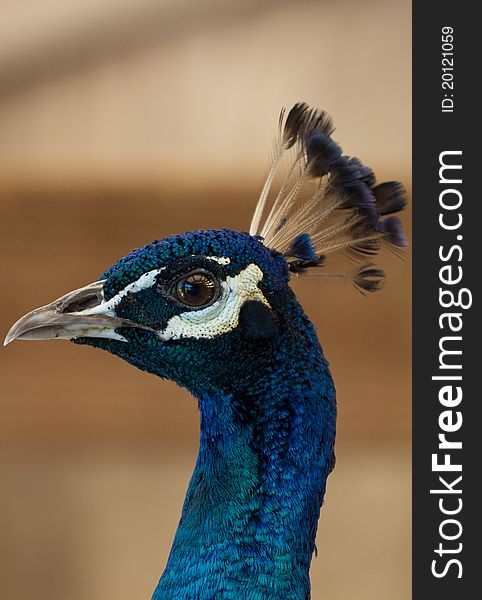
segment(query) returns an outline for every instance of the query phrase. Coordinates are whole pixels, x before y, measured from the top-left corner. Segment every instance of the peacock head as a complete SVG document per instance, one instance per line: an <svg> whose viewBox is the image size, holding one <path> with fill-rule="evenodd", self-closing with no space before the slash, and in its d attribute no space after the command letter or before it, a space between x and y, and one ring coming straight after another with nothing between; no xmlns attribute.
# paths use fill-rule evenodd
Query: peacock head
<svg viewBox="0 0 482 600"><path fill-rule="evenodd" d="M139 368L170 379L195 391L221 385L232 378L241 355L244 356L243 371L250 371L266 357L268 347L283 322L283 306L292 297L288 285L289 274L287 261L282 254L265 246L259 238L229 230L194 231L163 239L131 252L102 274L96 282L69 293L51 303L24 316L11 329L5 340L6 344L15 339L68 339L110 351Z"/></svg>
<svg viewBox="0 0 482 600"><path fill-rule="evenodd" d="M304 104L296 104L285 119L282 111L279 137L270 171L255 212L249 234L227 230L196 231L160 240L131 252L102 274L98 280L24 316L12 328L5 339L6 344L16 339L68 339L108 350L139 368L173 380L195 393L239 383L272 359L271 349L294 330L307 326L289 285L290 276L325 266L326 259L337 250L361 262L359 266L345 273L335 273L336 277L349 280L362 292L377 291L381 286L384 274L369 261L384 244L394 249L407 244L399 219L387 215L401 210L406 202L403 188L395 182L376 184L373 172L357 159L345 156L331 137L333 127L327 113L311 110ZM283 173L277 194L272 193L278 171ZM284 169L280 166L286 155L290 157L289 166Z"/></svg>

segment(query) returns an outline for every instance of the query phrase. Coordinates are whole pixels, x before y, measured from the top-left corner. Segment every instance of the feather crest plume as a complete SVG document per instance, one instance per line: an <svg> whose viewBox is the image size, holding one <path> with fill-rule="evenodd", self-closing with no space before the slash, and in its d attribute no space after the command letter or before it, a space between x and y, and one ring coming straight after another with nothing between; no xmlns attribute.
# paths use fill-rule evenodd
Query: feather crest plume
<svg viewBox="0 0 482 600"><path fill-rule="evenodd" d="M374 267L370 260L384 245L397 253L408 244L401 222L394 214L406 207L406 194L402 185L393 181L377 184L373 171L356 158L344 155L341 148L331 137L334 130L332 119L325 112L312 109L305 103L298 103L286 114L282 109L279 121L279 131L267 176L254 213L250 229L251 235L260 236L264 244L284 254L292 272L304 274L309 268L323 266L327 257L337 252L345 255L358 265L346 273L326 273L326 275L348 279L362 292L376 291L382 286L384 272Z"/></svg>

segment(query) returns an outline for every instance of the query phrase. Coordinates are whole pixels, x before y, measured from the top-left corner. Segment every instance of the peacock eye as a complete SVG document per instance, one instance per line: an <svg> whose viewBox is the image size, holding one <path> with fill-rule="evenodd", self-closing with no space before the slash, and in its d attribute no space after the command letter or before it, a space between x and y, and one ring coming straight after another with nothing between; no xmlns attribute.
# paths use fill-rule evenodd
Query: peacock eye
<svg viewBox="0 0 482 600"><path fill-rule="evenodd" d="M220 285L217 279L210 273L204 270L198 269L178 279L174 287L174 294L178 302L189 307L202 308L208 306L217 300L220 294Z"/></svg>

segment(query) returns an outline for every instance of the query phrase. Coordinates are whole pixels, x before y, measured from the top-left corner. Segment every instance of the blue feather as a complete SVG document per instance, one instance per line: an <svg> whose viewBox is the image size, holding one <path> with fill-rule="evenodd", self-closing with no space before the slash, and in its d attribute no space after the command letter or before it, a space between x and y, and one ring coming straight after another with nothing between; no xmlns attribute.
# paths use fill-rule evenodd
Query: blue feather
<svg viewBox="0 0 482 600"><path fill-rule="evenodd" d="M312 242L310 236L306 233L301 233L292 241L290 246L286 252L285 251L285 256L287 256L299 259L303 261L313 261L317 259L317 256Z"/></svg>
<svg viewBox="0 0 482 600"><path fill-rule="evenodd" d="M400 221L397 217L391 216L380 222L379 227L381 232L385 235L385 239L391 244L395 246L401 247L405 247L408 245L408 241L402 225Z"/></svg>

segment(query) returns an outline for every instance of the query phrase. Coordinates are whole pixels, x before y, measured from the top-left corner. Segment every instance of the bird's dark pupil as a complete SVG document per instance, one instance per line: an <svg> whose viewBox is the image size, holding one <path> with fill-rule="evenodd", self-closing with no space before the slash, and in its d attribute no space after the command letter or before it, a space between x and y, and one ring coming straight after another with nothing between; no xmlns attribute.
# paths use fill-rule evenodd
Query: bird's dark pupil
<svg viewBox="0 0 482 600"><path fill-rule="evenodd" d="M176 289L178 300L187 305L200 307L211 302L216 292L216 287L214 281L207 275L203 273L198 274L192 274L180 280L177 284Z"/></svg>
<svg viewBox="0 0 482 600"><path fill-rule="evenodd" d="M184 282L183 294L191 299L195 299L200 297L205 289L202 284L195 282Z"/></svg>

